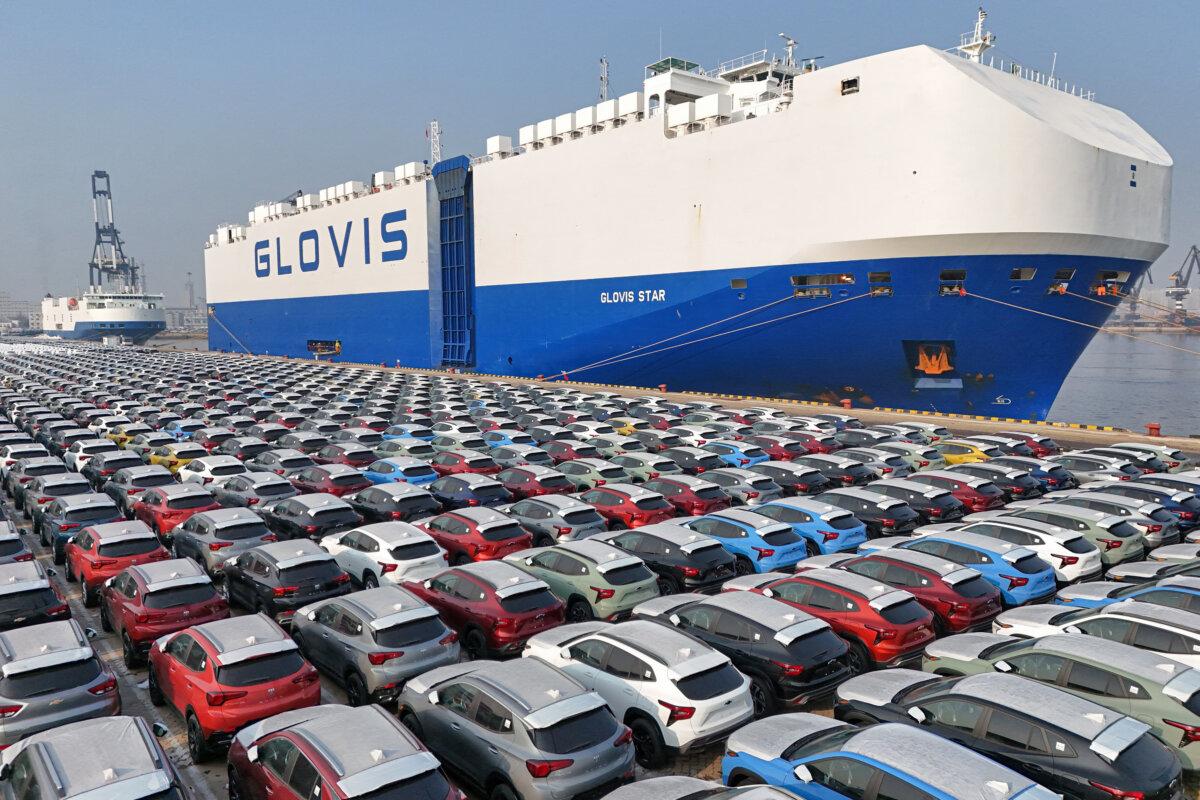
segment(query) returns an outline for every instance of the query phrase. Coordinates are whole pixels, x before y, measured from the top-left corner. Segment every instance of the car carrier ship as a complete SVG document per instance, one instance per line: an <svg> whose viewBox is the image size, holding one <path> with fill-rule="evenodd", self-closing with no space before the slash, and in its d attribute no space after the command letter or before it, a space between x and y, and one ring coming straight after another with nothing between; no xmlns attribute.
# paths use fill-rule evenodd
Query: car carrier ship
<svg viewBox="0 0 1200 800"><path fill-rule="evenodd" d="M1161 145L1130 118L1072 84L994 56L982 14L952 50L915 46L825 67L762 51L709 68L675 57L649 65L642 89L524 126L517 139L493 135L481 157L458 156L413 163L252 210L247 225L222 225L205 248L210 347L300 357L312 342L337 342L346 360L677 389L1028 418L1044 417L1073 364L1130 286L1167 247L1172 160Z"/></svg>

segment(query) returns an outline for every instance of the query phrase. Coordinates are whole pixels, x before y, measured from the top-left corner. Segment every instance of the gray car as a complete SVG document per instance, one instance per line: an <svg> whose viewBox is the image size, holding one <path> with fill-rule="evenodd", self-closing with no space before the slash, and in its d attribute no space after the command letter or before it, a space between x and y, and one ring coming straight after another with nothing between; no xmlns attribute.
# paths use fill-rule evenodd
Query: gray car
<svg viewBox="0 0 1200 800"><path fill-rule="evenodd" d="M529 444L509 444L491 449L490 454L494 461L502 467L509 467L527 465L533 465L551 467L555 466L553 460L545 450Z"/></svg>
<svg viewBox="0 0 1200 800"><path fill-rule="evenodd" d="M860 447L847 448L839 451L838 455L857 460L873 471L881 478L902 478L912 474L913 469L907 460L901 455L875 447Z"/></svg>
<svg viewBox="0 0 1200 800"><path fill-rule="evenodd" d="M247 472L233 477L213 488L212 492L215 500L224 507L265 507L300 494L299 490L286 478L272 472Z"/></svg>
<svg viewBox="0 0 1200 800"><path fill-rule="evenodd" d="M624 469L609 461L598 458L579 458L561 462L556 468L575 486L577 491L582 491L606 484L629 482L630 477Z"/></svg>
<svg viewBox="0 0 1200 800"><path fill-rule="evenodd" d="M500 509L514 517L534 536L534 546L548 546L557 542L583 539L607 530L607 523L592 505L569 495L541 495L536 497L527 498Z"/></svg>
<svg viewBox="0 0 1200 800"><path fill-rule="evenodd" d="M146 489L176 483L176 478L166 467L159 465L143 465L120 468L104 485L102 491L114 500L122 512L128 517L133 517L133 506L139 494Z"/></svg>
<svg viewBox="0 0 1200 800"><path fill-rule="evenodd" d="M246 508L213 509L195 514L174 529L172 548L177 557L194 559L214 578L220 578L223 574L221 566L226 560L258 545L277 540L275 536L266 526L261 517Z"/></svg>
<svg viewBox="0 0 1200 800"><path fill-rule="evenodd" d="M385 440L372 449L377 458L410 457L428 461L438 452L429 442L422 439L404 437L395 439Z"/></svg>
<svg viewBox="0 0 1200 800"><path fill-rule="evenodd" d="M193 796L152 734L149 723L139 717L122 716L87 720L64 725L31 736L5 750L0 768L0 797L10 800L105 800L109 798L168 798L172 800L190 800Z"/></svg>
<svg viewBox="0 0 1200 800"><path fill-rule="evenodd" d="M26 484L25 497L22 512L26 519L32 520L32 527L36 528L41 522L41 510L47 504L57 498L81 494L88 494L92 492L90 483L78 473L69 472L67 473L35 477Z"/></svg>
<svg viewBox="0 0 1200 800"><path fill-rule="evenodd" d="M288 479L303 470L316 464L307 454L297 449L281 448L265 451L249 459L244 462L248 470L255 472L268 472Z"/></svg>
<svg viewBox="0 0 1200 800"><path fill-rule="evenodd" d="M32 562L34 557L30 549L22 537L20 532L13 523L4 517L4 513L0 510L0 565L18 562Z"/></svg>
<svg viewBox="0 0 1200 800"><path fill-rule="evenodd" d="M682 469L673 461L655 453L639 452L628 452L615 455L611 458L612 463L624 469L633 482L642 482L666 475L682 475Z"/></svg>
<svg viewBox="0 0 1200 800"><path fill-rule="evenodd" d="M460 648L455 634L443 622L435 609L405 589L394 586L383 586L317 602L299 609L292 621L292 636L306 657L346 690L348 703L353 706L394 702L407 679L432 669L458 661Z"/></svg>
<svg viewBox="0 0 1200 800"><path fill-rule="evenodd" d="M8 630L0 634L0 708L19 707L19 713L0 715L0 745L8 746L31 734L80 720L120 714L121 702L116 679L101 662L78 623L72 620L63 620Z"/></svg>
<svg viewBox="0 0 1200 800"><path fill-rule="evenodd" d="M617 721L601 697L541 659L524 658L508 662L474 661L441 667L409 680L399 699L399 719L447 765L493 800L556 800L599 791L633 778L634 754L631 732Z"/></svg>
<svg viewBox="0 0 1200 800"><path fill-rule="evenodd" d="M725 467L704 472L704 479L721 487L730 498L734 505L756 505L783 497L783 489L771 478L749 469L730 467Z"/></svg>

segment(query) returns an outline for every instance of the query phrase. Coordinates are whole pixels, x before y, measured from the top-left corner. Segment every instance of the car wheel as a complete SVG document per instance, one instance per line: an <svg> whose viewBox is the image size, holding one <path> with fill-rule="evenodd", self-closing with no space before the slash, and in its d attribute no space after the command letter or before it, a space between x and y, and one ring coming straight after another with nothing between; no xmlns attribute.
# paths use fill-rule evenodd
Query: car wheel
<svg viewBox="0 0 1200 800"><path fill-rule="evenodd" d="M533 545L535 547L547 547L552 546L557 542L548 535L543 533L539 535L539 537L534 540Z"/></svg>
<svg viewBox="0 0 1200 800"><path fill-rule="evenodd" d="M820 549L816 542L810 540L806 540L805 548L806 554L806 558L811 558L820 554Z"/></svg>
<svg viewBox="0 0 1200 800"><path fill-rule="evenodd" d="M122 632L122 650L123 662L128 669L132 670L140 666L142 660L139 655L135 646L129 637L127 632Z"/></svg>
<svg viewBox="0 0 1200 800"><path fill-rule="evenodd" d="M362 583L365 589L379 588L379 579L372 571L368 570L363 573Z"/></svg>
<svg viewBox="0 0 1200 800"><path fill-rule="evenodd" d="M227 792L228 800L243 800L243 794L238 776L233 766L229 765L227 769Z"/></svg>
<svg viewBox="0 0 1200 800"><path fill-rule="evenodd" d="M463 553L457 553L452 559L452 566L459 566L471 563L470 559Z"/></svg>
<svg viewBox="0 0 1200 800"><path fill-rule="evenodd" d="M519 796L512 787L505 783L500 783L493 787L488 796L490 800L520 800Z"/></svg>
<svg viewBox="0 0 1200 800"><path fill-rule="evenodd" d="M670 595L679 593L683 590L678 580L669 576L658 576L657 583L660 595Z"/></svg>
<svg viewBox="0 0 1200 800"><path fill-rule="evenodd" d="M566 614L566 619L568 623L574 623L590 621L595 617L589 604L584 600L577 598L569 602Z"/></svg>
<svg viewBox="0 0 1200 800"><path fill-rule="evenodd" d="M354 707L365 705L370 702L369 694L361 676L352 671L347 677L346 683L347 705Z"/></svg>
<svg viewBox="0 0 1200 800"><path fill-rule="evenodd" d="M188 750L194 764L198 765L210 758L211 752L195 714L189 712L187 719Z"/></svg>
<svg viewBox="0 0 1200 800"><path fill-rule="evenodd" d="M65 563L65 552L57 547L52 545L53 549L53 563L60 566Z"/></svg>
<svg viewBox="0 0 1200 800"><path fill-rule="evenodd" d="M481 630L475 628L469 629L463 638L462 649L469 660L474 660L485 659L487 656L487 645L486 638Z"/></svg>
<svg viewBox="0 0 1200 800"><path fill-rule="evenodd" d="M760 785L764 783L763 779L758 775L751 773L740 773L735 776L731 776L729 784L732 787L736 787L754 785Z"/></svg>
<svg viewBox="0 0 1200 800"><path fill-rule="evenodd" d="M647 769L655 769L665 764L667 760L667 754L660 729L657 724L641 717L635 719L630 723L635 751L635 759L640 766Z"/></svg>
<svg viewBox="0 0 1200 800"><path fill-rule="evenodd" d="M849 641L848 662L854 674L860 674L868 672L874 669L874 662L866 648L861 642L855 641Z"/></svg>
<svg viewBox="0 0 1200 800"><path fill-rule="evenodd" d="M752 564L746 557L738 556L735 562L735 574L739 576L754 574L755 571Z"/></svg>
<svg viewBox="0 0 1200 800"><path fill-rule="evenodd" d="M98 600L98 593L97 589L88 585L81 577L77 576L82 585L82 602L85 608L89 608L96 607Z"/></svg>
<svg viewBox="0 0 1200 800"><path fill-rule="evenodd" d="M406 710L400 713L399 719L402 725L407 729L415 736L419 739L423 739L423 728L417 716L411 710Z"/></svg>
<svg viewBox="0 0 1200 800"><path fill-rule="evenodd" d="M158 684L155 670L151 668L148 673L147 690L149 699L152 705L162 707L165 703L165 699Z"/></svg>
<svg viewBox="0 0 1200 800"><path fill-rule="evenodd" d="M760 677L754 677L751 681L750 692L754 710L754 717L760 718L772 713L776 707L776 701L769 685L766 680Z"/></svg>
<svg viewBox="0 0 1200 800"><path fill-rule="evenodd" d="M65 579L67 583L73 583L78 580L69 567L65 572Z"/></svg>
<svg viewBox="0 0 1200 800"><path fill-rule="evenodd" d="M112 632L113 628L107 612L107 609L105 605L101 604L99 612L99 616L101 627L104 632Z"/></svg>

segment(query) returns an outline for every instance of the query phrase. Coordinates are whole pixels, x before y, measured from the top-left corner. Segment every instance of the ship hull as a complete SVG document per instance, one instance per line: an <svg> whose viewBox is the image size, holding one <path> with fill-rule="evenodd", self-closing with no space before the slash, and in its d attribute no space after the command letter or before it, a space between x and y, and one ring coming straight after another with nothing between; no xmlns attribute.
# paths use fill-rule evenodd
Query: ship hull
<svg viewBox="0 0 1200 800"><path fill-rule="evenodd" d="M114 321L101 323L77 321L71 330L44 330L44 334L69 340L90 341L100 341L107 337L124 337L136 344L144 343L165 329L165 321Z"/></svg>

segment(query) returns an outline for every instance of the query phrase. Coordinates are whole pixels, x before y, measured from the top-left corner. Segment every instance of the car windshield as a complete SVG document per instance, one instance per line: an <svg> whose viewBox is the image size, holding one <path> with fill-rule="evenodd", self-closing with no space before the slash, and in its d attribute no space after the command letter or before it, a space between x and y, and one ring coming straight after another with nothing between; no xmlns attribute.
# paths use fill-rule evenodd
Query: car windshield
<svg viewBox="0 0 1200 800"><path fill-rule="evenodd" d="M433 540L422 540L394 547L389 550L391 557L399 561L409 560L437 555L441 549Z"/></svg>
<svg viewBox="0 0 1200 800"><path fill-rule="evenodd" d="M0 682L0 696L14 700L29 698L53 693L85 685L95 680L101 673L101 667L95 657L18 673L4 677Z"/></svg>
<svg viewBox="0 0 1200 800"><path fill-rule="evenodd" d="M611 585L620 586L653 579L653 573L643 564L633 564L607 570L603 573L604 579Z"/></svg>
<svg viewBox="0 0 1200 800"><path fill-rule="evenodd" d="M636 507L641 510L667 510L673 508L662 496L654 496L638 499L635 503Z"/></svg>
<svg viewBox="0 0 1200 800"><path fill-rule="evenodd" d="M107 543L101 542L98 549L98 554L107 557L125 557L146 554L158 549L160 545L157 537L147 537L143 538L129 539Z"/></svg>
<svg viewBox="0 0 1200 800"><path fill-rule="evenodd" d="M692 700L707 700L733 691L742 685L743 675L731 664L728 663L676 680L675 684L685 697Z"/></svg>
<svg viewBox="0 0 1200 800"><path fill-rule="evenodd" d="M173 498L168 501L167 508L174 510L183 510L194 509L203 507L213 504L212 498L206 494L194 494L188 496Z"/></svg>
<svg viewBox="0 0 1200 800"><path fill-rule="evenodd" d="M543 609L548 609L554 606L557 602L556 598L544 587L500 598L499 603L502 609L511 613L520 613Z"/></svg>
<svg viewBox="0 0 1200 800"><path fill-rule="evenodd" d="M24 548L20 539L10 539L8 540L0 540L0 557L10 556L20 552ZM4 519L0 516L0 520Z"/></svg>
<svg viewBox="0 0 1200 800"><path fill-rule="evenodd" d="M175 482L173 477L169 474L152 474L135 478L129 483L132 487L141 489L150 488L171 484Z"/></svg>
<svg viewBox="0 0 1200 800"><path fill-rule="evenodd" d="M279 570L279 579L281 584L286 585L313 586L335 580L343 573L334 560L330 558L326 560L305 563Z"/></svg>
<svg viewBox="0 0 1200 800"><path fill-rule="evenodd" d="M373 638L376 644L385 647L405 647L442 638L446 633L446 627L438 616L430 616L381 629L373 631Z"/></svg>
<svg viewBox="0 0 1200 800"><path fill-rule="evenodd" d="M1121 521L1109 526L1106 530L1111 534L1123 538L1127 538L1140 535L1138 529L1126 521Z"/></svg>
<svg viewBox="0 0 1200 800"><path fill-rule="evenodd" d="M570 525L578 525L593 524L601 521L602 517L594 510L589 509L585 510L570 511L563 515L563 520Z"/></svg>
<svg viewBox="0 0 1200 800"><path fill-rule="evenodd" d="M215 476L226 476L244 473L246 469L243 465L235 464L213 466L210 470L211 474Z"/></svg>
<svg viewBox="0 0 1200 800"><path fill-rule="evenodd" d="M255 685L279 679L297 672L304 666L304 660L297 650L288 650L226 665L218 665L215 676L217 683L226 686L235 687Z"/></svg>
<svg viewBox="0 0 1200 800"><path fill-rule="evenodd" d="M492 542L510 540L526 534L524 530L517 522L510 522L480 529L479 534L484 540Z"/></svg>
<svg viewBox="0 0 1200 800"><path fill-rule="evenodd" d="M86 508L71 510L66 513L66 517L69 521L78 522L88 522L111 519L115 517L119 516L116 507L111 505L96 505Z"/></svg>
<svg viewBox="0 0 1200 800"><path fill-rule="evenodd" d="M58 604L61 602L53 590L47 587L0 595L0 614L12 614L30 611Z"/></svg>
<svg viewBox="0 0 1200 800"><path fill-rule="evenodd" d="M455 794L446 778L439 770L433 770L405 780L395 782L371 791L355 796L355 800L443 800L447 797Z"/></svg>
<svg viewBox="0 0 1200 800"><path fill-rule="evenodd" d="M357 522L358 517L351 507L322 509L311 512L311 516L316 523L323 526Z"/></svg>
<svg viewBox="0 0 1200 800"><path fill-rule="evenodd" d="M145 595L143 603L147 608L164 609L209 602L217 598L217 591L211 583L193 584L168 588L151 592Z"/></svg>
<svg viewBox="0 0 1200 800"><path fill-rule="evenodd" d="M531 730L534 746L538 749L550 754L568 754L594 746L613 736L616 731L616 721L611 712L605 707L596 709L568 718L549 727Z"/></svg>

